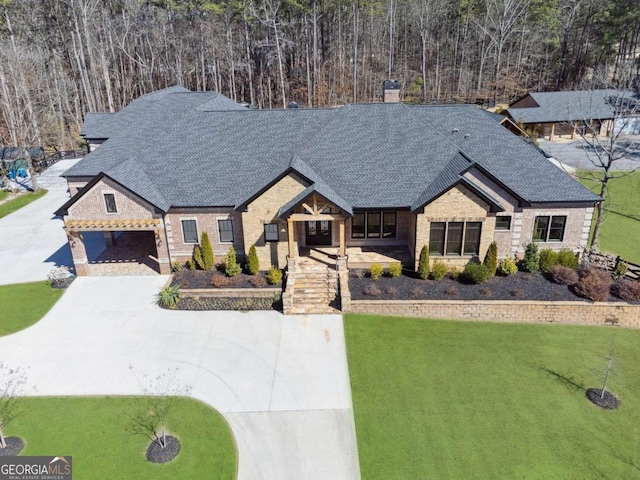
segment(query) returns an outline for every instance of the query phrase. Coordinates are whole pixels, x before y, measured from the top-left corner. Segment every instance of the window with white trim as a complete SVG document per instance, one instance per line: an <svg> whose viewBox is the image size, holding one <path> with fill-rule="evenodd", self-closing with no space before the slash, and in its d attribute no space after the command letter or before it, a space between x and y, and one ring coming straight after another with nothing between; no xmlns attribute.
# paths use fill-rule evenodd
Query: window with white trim
<svg viewBox="0 0 640 480"><path fill-rule="evenodd" d="M194 244L198 243L198 234L196 220L190 219L185 220L181 220L182 229L183 235L183 242L186 244Z"/></svg>
<svg viewBox="0 0 640 480"><path fill-rule="evenodd" d="M223 220L218 220L219 238L220 243L230 243L234 241L233 229L233 225L232 220L228 219Z"/></svg>

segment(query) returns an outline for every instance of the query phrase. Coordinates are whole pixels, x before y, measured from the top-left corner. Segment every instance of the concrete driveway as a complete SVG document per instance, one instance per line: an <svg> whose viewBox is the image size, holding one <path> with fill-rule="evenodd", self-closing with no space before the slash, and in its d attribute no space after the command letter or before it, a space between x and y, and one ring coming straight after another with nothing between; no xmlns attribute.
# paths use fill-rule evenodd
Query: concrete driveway
<svg viewBox="0 0 640 480"><path fill-rule="evenodd" d="M0 220L0 285L34 281L46 279L52 268L59 265L72 266L71 255L61 218L56 218L53 213L69 199L66 180L58 176L79 160L60 160L38 177L39 185L49 190L45 196Z"/></svg>
<svg viewBox="0 0 640 480"><path fill-rule="evenodd" d="M240 479L350 480L360 478L350 388L341 315L284 316L276 312L184 312L163 310L154 305L154 295L167 280L165 276L129 277L79 277L54 307L40 322L24 331L0 339L0 359L10 366L27 366L29 384L37 387L37 395L141 394L141 388L129 367L140 375L157 375L176 367L181 381L192 387L192 395L219 410L230 423L238 445Z"/></svg>
<svg viewBox="0 0 640 480"><path fill-rule="evenodd" d="M565 140L558 140L551 142L543 139L539 139L540 148L557 160L563 164L568 165L578 170L591 170L595 169L593 161L598 161L594 148L585 141L581 139L573 140L569 141ZM621 137L618 146L618 151L627 150L625 157L615 161L614 166L614 170L630 170L640 168L640 136L636 136ZM607 139L601 140L606 144Z"/></svg>

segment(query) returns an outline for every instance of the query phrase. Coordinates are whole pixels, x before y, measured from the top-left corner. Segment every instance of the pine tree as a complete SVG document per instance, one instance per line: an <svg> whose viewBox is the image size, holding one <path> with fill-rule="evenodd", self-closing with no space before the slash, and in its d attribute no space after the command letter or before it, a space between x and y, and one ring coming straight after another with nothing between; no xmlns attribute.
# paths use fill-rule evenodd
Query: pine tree
<svg viewBox="0 0 640 480"><path fill-rule="evenodd" d="M209 239L207 231L203 231L201 235L200 247L204 270L210 270L214 267L215 259L211 243Z"/></svg>
<svg viewBox="0 0 640 480"><path fill-rule="evenodd" d="M237 263L235 250L231 245L226 256L225 268L225 272L227 276L232 277L237 275L241 273L242 269L239 263Z"/></svg>
<svg viewBox="0 0 640 480"><path fill-rule="evenodd" d="M203 256L202 255L202 251L201 246L197 245L194 247L193 256L193 260L197 268L203 270L205 269Z"/></svg>
<svg viewBox="0 0 640 480"><path fill-rule="evenodd" d="M250 248L248 258L248 270L251 275L257 275L259 271L259 261L255 245L252 245Z"/></svg>
<svg viewBox="0 0 640 480"><path fill-rule="evenodd" d="M429 251L427 245L424 245L421 250L418 267L418 273L421 278L426 280L429 276L430 270L430 266Z"/></svg>
<svg viewBox="0 0 640 480"><path fill-rule="evenodd" d="M493 241L488 248L486 255L484 259L483 263L489 270L491 276L495 276L497 269L498 262L497 255L498 257L497 245L495 241Z"/></svg>

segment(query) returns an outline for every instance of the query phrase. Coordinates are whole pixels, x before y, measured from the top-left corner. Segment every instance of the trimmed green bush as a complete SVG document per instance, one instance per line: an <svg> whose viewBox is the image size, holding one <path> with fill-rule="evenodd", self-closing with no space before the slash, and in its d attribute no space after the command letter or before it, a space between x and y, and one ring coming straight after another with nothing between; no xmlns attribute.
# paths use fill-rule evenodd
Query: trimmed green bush
<svg viewBox="0 0 640 480"><path fill-rule="evenodd" d="M283 274L282 270L281 270L275 266L272 265L268 271L267 274L267 280L269 284L275 285L281 282L282 280Z"/></svg>
<svg viewBox="0 0 640 480"><path fill-rule="evenodd" d="M196 265L194 260L195 259L191 258L186 261L186 266L188 270L194 270L196 269Z"/></svg>
<svg viewBox="0 0 640 480"><path fill-rule="evenodd" d="M210 270L214 267L215 259L211 243L209 239L207 231L203 231L201 235L200 247L201 253L203 270Z"/></svg>
<svg viewBox="0 0 640 480"><path fill-rule="evenodd" d="M195 265L198 269L205 270L205 265L204 260L202 254L202 250L200 246L196 245L197 246L194 246L193 256L193 260Z"/></svg>
<svg viewBox="0 0 640 480"><path fill-rule="evenodd" d="M462 273L462 277L465 282L474 284L478 284L482 283L490 278L491 274L487 266L481 264L469 262L465 267Z"/></svg>
<svg viewBox="0 0 640 480"><path fill-rule="evenodd" d="M375 263L373 264L372 264L369 271L370 275L370 276L373 280L377 280L381 278L384 272L384 269L381 264Z"/></svg>
<svg viewBox="0 0 640 480"><path fill-rule="evenodd" d="M551 272L554 266L558 264L558 253L551 249L542 249L539 253L539 266L541 271L546 273Z"/></svg>
<svg viewBox="0 0 640 480"><path fill-rule="evenodd" d="M504 258L499 261L499 271L501 275L508 276L515 274L518 270L517 264L513 258Z"/></svg>
<svg viewBox="0 0 640 480"><path fill-rule="evenodd" d="M225 274L230 277L233 277L238 275L243 271L239 263L237 263L237 259L235 250L231 245L226 255L225 268Z"/></svg>
<svg viewBox="0 0 640 480"><path fill-rule="evenodd" d="M156 304L161 307L164 308L174 309L181 298L180 285L175 284L161 289L157 297Z"/></svg>
<svg viewBox="0 0 640 480"><path fill-rule="evenodd" d="M388 268L388 274L393 278L397 278L401 276L402 272L402 267L401 263L391 263Z"/></svg>
<svg viewBox="0 0 640 480"><path fill-rule="evenodd" d="M491 276L495 276L497 270L498 262L498 255L497 244L494 240L489 246L483 262L483 263L488 269L491 274Z"/></svg>
<svg viewBox="0 0 640 480"><path fill-rule="evenodd" d="M557 252L557 264L573 269L577 268L579 263L577 255L570 249L564 248Z"/></svg>
<svg viewBox="0 0 640 480"><path fill-rule="evenodd" d="M252 245L249 251L247 269L248 267L248 272L252 275L257 275L259 272L259 261L255 245Z"/></svg>
<svg viewBox="0 0 640 480"><path fill-rule="evenodd" d="M421 278L425 280L429 277L430 269L429 249L427 245L424 245L421 250L418 266L418 273Z"/></svg>
<svg viewBox="0 0 640 480"><path fill-rule="evenodd" d="M442 279L446 274L448 270L446 264L440 260L436 260L433 264L431 270L431 276L433 280L438 281Z"/></svg>
<svg viewBox="0 0 640 480"><path fill-rule="evenodd" d="M625 276L628 271L628 264L622 261L619 261L616 265L616 266L613 273L613 278L617 280L619 280L625 277Z"/></svg>
<svg viewBox="0 0 640 480"><path fill-rule="evenodd" d="M524 260L522 264L524 270L528 272L535 272L539 271L540 267L540 257L537 244L532 242L527 245L525 251L525 256Z"/></svg>

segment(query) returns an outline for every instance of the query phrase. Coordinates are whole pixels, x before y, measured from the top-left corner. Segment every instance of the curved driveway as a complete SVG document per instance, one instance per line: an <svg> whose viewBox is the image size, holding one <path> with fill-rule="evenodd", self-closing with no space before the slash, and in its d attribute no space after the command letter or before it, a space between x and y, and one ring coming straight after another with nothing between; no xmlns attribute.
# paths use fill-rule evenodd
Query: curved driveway
<svg viewBox="0 0 640 480"><path fill-rule="evenodd" d="M154 304L154 296L167 280L165 276L87 277L77 279L53 308L40 322L23 331L0 339L0 360L9 366L27 366L29 384L37 388L37 395L141 394L141 388L131 371L152 376L177 367L180 381L192 387L192 395L219 410L229 422L238 444L239 458L238 479L352 480L360 478L342 320L341 316L284 316L277 312L186 312L162 310ZM20 248L0 244L0 284L43 279L53 264L64 262L66 244L61 221L52 217L51 212L65 201L63 187L54 182L46 196L0 221L0 243L12 237L18 243L24 235L42 232L46 238ZM12 232L9 236L4 229L8 224ZM52 207L51 198L60 203Z"/></svg>

